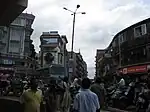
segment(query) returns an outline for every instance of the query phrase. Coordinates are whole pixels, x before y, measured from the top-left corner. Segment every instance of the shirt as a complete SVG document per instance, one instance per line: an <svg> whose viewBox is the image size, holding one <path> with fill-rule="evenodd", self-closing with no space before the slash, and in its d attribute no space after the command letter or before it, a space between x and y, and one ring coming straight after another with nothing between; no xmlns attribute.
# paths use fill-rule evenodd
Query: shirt
<svg viewBox="0 0 150 112"><path fill-rule="evenodd" d="M74 100L73 108L79 112L96 112L96 110L100 109L100 107L97 95L89 90L90 89L81 89L80 93L77 94Z"/></svg>
<svg viewBox="0 0 150 112"><path fill-rule="evenodd" d="M125 80L122 78L119 83L120 86L125 86Z"/></svg>
<svg viewBox="0 0 150 112"><path fill-rule="evenodd" d="M42 91L40 90L36 90L38 91L34 92L30 89L26 91L25 91L21 97L21 102L24 103L25 107L24 108L24 112L40 112L40 104L42 100Z"/></svg>

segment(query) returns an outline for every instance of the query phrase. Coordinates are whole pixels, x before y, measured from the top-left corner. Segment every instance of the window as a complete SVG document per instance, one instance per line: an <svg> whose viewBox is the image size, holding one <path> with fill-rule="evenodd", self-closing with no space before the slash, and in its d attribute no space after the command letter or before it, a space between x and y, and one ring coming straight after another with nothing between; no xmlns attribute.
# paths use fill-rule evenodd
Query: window
<svg viewBox="0 0 150 112"><path fill-rule="evenodd" d="M19 47L19 42L11 42L10 45L10 47L15 48L15 47Z"/></svg>
<svg viewBox="0 0 150 112"><path fill-rule="evenodd" d="M20 49L20 43L18 42L11 42L9 48L9 52L12 52L19 53Z"/></svg>
<svg viewBox="0 0 150 112"><path fill-rule="evenodd" d="M144 24L139 26L135 28L134 29L134 35L135 37L139 37L146 34L147 33L146 24Z"/></svg>
<svg viewBox="0 0 150 112"><path fill-rule="evenodd" d="M26 31L26 36L30 36L31 35L30 31Z"/></svg>
<svg viewBox="0 0 150 112"><path fill-rule="evenodd" d="M143 54L145 57L146 53L146 48L143 48Z"/></svg>
<svg viewBox="0 0 150 112"><path fill-rule="evenodd" d="M116 39L115 39L112 44L113 47L116 47Z"/></svg>
<svg viewBox="0 0 150 112"><path fill-rule="evenodd" d="M69 68L69 73L72 73L73 72L73 68Z"/></svg>
<svg viewBox="0 0 150 112"><path fill-rule="evenodd" d="M21 23L21 19L20 18L16 18L13 22L12 24L16 25L20 25Z"/></svg>
<svg viewBox="0 0 150 112"><path fill-rule="evenodd" d="M31 24L32 26L32 20L28 19L26 21L26 25L30 26Z"/></svg>
<svg viewBox="0 0 150 112"><path fill-rule="evenodd" d="M19 40L23 39L24 35L24 30L19 29L11 28L10 33L10 40L21 41Z"/></svg>
<svg viewBox="0 0 150 112"><path fill-rule="evenodd" d="M47 38L43 39L43 44L50 44L57 43L58 42L58 38L50 38L46 39Z"/></svg>
<svg viewBox="0 0 150 112"><path fill-rule="evenodd" d="M12 24L15 25L24 26L25 24L25 19L21 18L16 18L13 22Z"/></svg>
<svg viewBox="0 0 150 112"><path fill-rule="evenodd" d="M120 34L119 37L119 43L122 43L126 41L126 38L124 34Z"/></svg>

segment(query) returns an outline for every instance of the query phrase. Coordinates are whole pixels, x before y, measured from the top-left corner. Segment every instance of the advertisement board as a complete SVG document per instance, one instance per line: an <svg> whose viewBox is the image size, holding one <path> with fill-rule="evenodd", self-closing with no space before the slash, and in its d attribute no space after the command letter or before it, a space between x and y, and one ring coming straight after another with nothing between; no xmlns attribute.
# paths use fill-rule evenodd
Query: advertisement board
<svg viewBox="0 0 150 112"><path fill-rule="evenodd" d="M121 73L122 72L124 74L139 73L146 73L148 71L148 67L147 66L149 65L142 65L138 66L135 66L124 68L118 71Z"/></svg>

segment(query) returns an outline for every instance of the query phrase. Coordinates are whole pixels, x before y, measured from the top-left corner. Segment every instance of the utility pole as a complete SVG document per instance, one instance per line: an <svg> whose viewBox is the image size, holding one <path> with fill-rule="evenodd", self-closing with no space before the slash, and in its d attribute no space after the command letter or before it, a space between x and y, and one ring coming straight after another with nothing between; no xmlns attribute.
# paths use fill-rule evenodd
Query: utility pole
<svg viewBox="0 0 150 112"><path fill-rule="evenodd" d="M76 14L87 14L84 12L77 12L77 9L80 8L80 5L77 5L76 8L76 10L74 11L68 9L64 7L63 9L67 10L67 11L71 12L71 15L73 15L73 25L72 34L72 38L71 51L71 60L73 58L73 54L74 46L74 40L75 28L75 24Z"/></svg>

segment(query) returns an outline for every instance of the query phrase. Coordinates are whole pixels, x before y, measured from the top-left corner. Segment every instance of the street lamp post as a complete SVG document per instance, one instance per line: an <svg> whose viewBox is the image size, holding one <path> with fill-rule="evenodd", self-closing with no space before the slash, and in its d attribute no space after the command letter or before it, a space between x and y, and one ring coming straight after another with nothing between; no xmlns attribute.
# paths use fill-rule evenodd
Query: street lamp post
<svg viewBox="0 0 150 112"><path fill-rule="evenodd" d="M71 60L73 58L73 54L74 42L74 36L75 28L75 24L76 14L87 14L84 12L77 12L77 10L80 6L81 5L77 5L76 10L74 11L68 9L64 7L63 9L64 9L72 13L71 15L73 15L73 25L72 34L72 38L71 51Z"/></svg>

